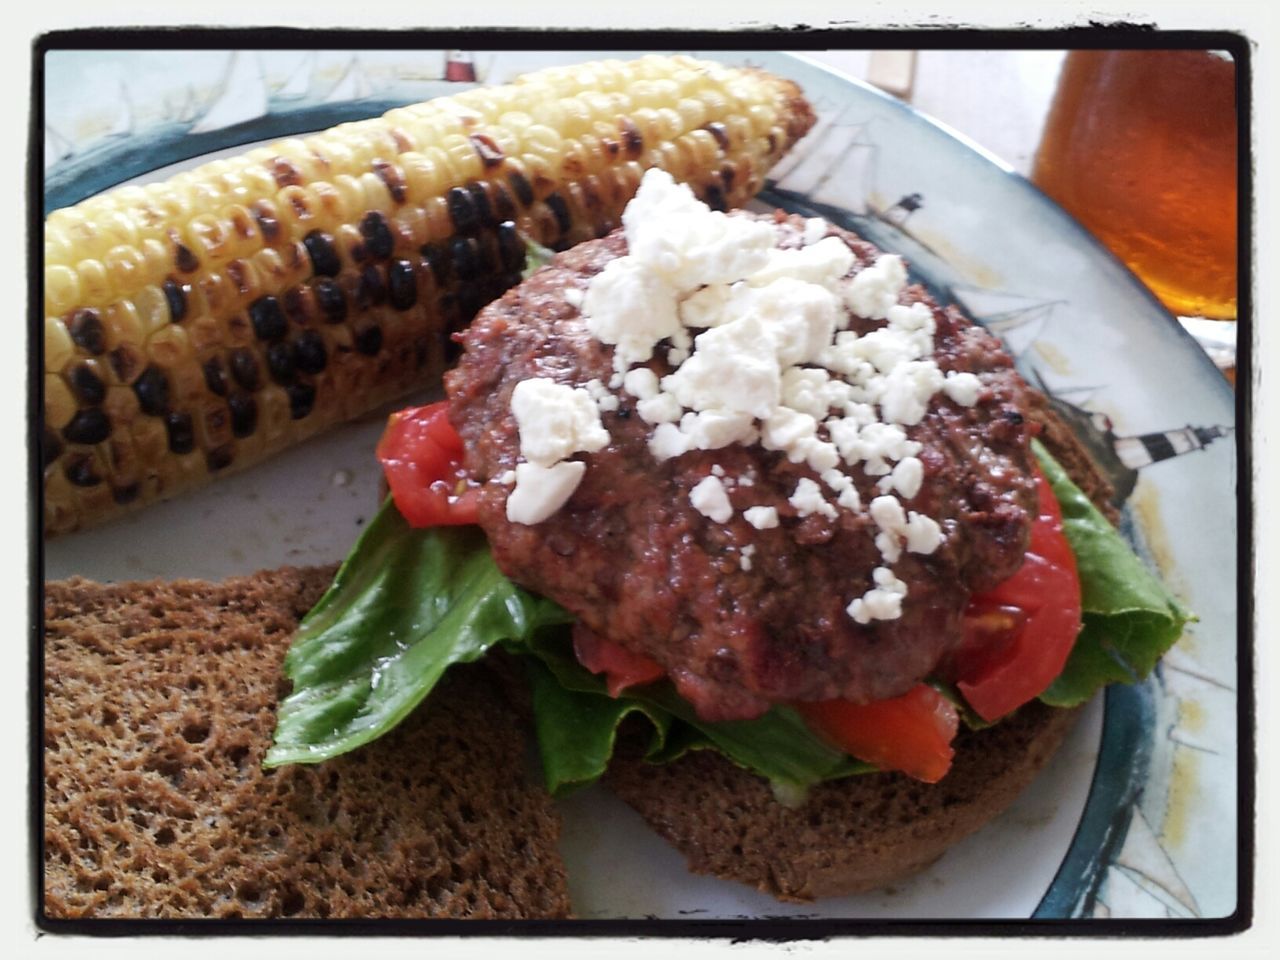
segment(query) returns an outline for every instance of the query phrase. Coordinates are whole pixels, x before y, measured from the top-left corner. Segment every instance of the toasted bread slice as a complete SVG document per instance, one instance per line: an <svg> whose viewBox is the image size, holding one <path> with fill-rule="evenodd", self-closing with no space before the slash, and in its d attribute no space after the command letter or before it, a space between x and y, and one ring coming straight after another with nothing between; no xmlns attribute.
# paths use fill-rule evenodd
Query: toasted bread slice
<svg viewBox="0 0 1280 960"><path fill-rule="evenodd" d="M564 868L556 848L560 822L546 794L523 775L525 736L486 672L456 667L425 706L389 735L355 753L323 764L264 771L260 765L273 731L276 701L287 688L280 665L295 625L329 583L334 569L281 570L215 584L190 581L105 586L79 580L45 585L44 918L355 917L554 918L570 915Z"/></svg>
<svg viewBox="0 0 1280 960"><path fill-rule="evenodd" d="M871 774L818 785L798 809L777 802L766 780L739 767L714 751L697 751L669 764L655 766L633 758L613 761L605 783L687 858L690 870L744 883L785 900L801 901L861 892L890 885L930 865L951 846L1001 814L1037 775L1070 730L1078 711L1053 709L1034 701L1011 717L981 732L964 731L957 739L953 768L941 782L931 786L898 774ZM1068 427L1043 402L1028 414L1042 426L1041 439L1079 486L1114 523L1111 488Z"/></svg>
<svg viewBox="0 0 1280 960"><path fill-rule="evenodd" d="M742 769L714 751L695 751L670 764L654 765L638 759L614 760L606 776L607 786L642 815L650 826L686 856L690 871L745 883L782 900L802 901L881 888L927 867L959 840L980 828L1004 809L1029 785L1070 729L1078 711L1056 710L1037 703L985 731L961 733L951 771L938 784L928 785L899 774L869 774L816 785L800 807L785 806L775 798L766 780Z"/></svg>

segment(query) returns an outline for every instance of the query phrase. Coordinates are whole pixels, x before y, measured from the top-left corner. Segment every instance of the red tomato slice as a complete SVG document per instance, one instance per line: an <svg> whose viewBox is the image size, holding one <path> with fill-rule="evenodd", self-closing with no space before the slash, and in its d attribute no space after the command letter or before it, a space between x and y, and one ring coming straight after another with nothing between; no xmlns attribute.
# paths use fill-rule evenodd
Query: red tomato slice
<svg viewBox="0 0 1280 960"><path fill-rule="evenodd" d="M796 708L814 730L835 745L853 756L887 770L896 770L928 783L935 783L948 772L955 752L951 744L958 729L959 715L953 704L927 684L919 684L900 697L866 704L837 700L795 704Z"/></svg>
<svg viewBox="0 0 1280 960"><path fill-rule="evenodd" d="M448 421L446 401L425 406L405 409L392 414L376 451L398 510L413 527L474 524L477 520L478 486L468 478L462 465L463 453L462 439Z"/></svg>
<svg viewBox="0 0 1280 960"><path fill-rule="evenodd" d="M606 639L579 623L574 626L573 635L575 652L580 663L592 673L605 674L608 690L611 696L616 697L625 689L660 679L666 672L662 666L647 656L631 651L617 643Z"/></svg>
<svg viewBox="0 0 1280 960"><path fill-rule="evenodd" d="M985 720L994 721L1041 694L1062 671L1082 625L1081 594L1075 559L1062 528L1061 511L1046 478L1036 469L1040 509L1032 527L1028 556L1016 574L992 590L972 598L966 617L966 638L950 659L949 673L970 705Z"/></svg>

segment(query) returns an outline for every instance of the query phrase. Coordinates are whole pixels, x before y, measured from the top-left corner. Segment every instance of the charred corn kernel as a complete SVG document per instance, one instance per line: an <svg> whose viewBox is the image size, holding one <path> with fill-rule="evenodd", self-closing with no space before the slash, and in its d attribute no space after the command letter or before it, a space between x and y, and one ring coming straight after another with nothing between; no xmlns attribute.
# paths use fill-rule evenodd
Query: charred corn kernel
<svg viewBox="0 0 1280 960"><path fill-rule="evenodd" d="M793 84L764 74L675 56L556 67L496 88L482 88L248 151L148 186L120 188L48 216L45 233L46 456L50 458L47 530L56 533L95 522L109 508L138 504L254 462L341 419L352 418L429 381L443 364L449 335L519 278L517 231L558 250L615 228L647 165L661 164L716 206L740 206L814 117Z"/></svg>
<svg viewBox="0 0 1280 960"><path fill-rule="evenodd" d="M248 209L244 205L234 204L224 208L221 213L221 218L229 225L228 236L232 258L240 258L250 256L262 247L258 224Z"/></svg>

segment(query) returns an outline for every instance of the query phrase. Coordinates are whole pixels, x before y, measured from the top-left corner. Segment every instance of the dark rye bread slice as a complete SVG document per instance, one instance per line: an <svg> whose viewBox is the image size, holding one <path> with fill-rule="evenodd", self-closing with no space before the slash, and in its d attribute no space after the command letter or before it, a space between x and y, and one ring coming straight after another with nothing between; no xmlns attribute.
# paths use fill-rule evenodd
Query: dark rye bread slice
<svg viewBox="0 0 1280 960"><path fill-rule="evenodd" d="M1007 719L983 731L962 731L956 741L956 757L948 776L931 786L898 774L870 774L817 785L798 808L779 804L766 780L740 768L713 751L697 751L661 767L628 757L614 760L606 775L606 784L687 858L690 870L744 883L783 900L802 901L867 891L892 884L930 865L953 845L1002 813L1037 775L1070 730L1079 711L1054 709L1034 701ZM1098 472L1081 444L1038 394L1028 415L1042 426L1040 438L1090 499L1115 522L1110 485Z"/></svg>
<svg viewBox="0 0 1280 960"><path fill-rule="evenodd" d="M545 793L523 776L525 736L487 673L456 667L428 702L388 736L347 756L322 764L264 771L260 764L271 738L277 699L287 690L280 664L298 620L322 594L334 569L280 570L217 584L191 581L103 586L78 579L45 585L44 915L49 918L355 917L560 918L570 914L564 869L556 847L560 823Z"/></svg>
<svg viewBox="0 0 1280 960"><path fill-rule="evenodd" d="M880 888L927 867L951 846L1002 812L1030 783L1067 734L1078 711L1056 710L1037 703L1016 713L1015 717L980 732L964 731L957 739L953 768L939 784L928 785L897 774L869 774L816 785L800 807L785 806L774 797L767 780L743 770L713 751L695 751L672 763L657 766L640 760L616 760L607 772L606 785L641 814L651 827L686 856L690 871L744 883L783 900L800 901Z"/></svg>

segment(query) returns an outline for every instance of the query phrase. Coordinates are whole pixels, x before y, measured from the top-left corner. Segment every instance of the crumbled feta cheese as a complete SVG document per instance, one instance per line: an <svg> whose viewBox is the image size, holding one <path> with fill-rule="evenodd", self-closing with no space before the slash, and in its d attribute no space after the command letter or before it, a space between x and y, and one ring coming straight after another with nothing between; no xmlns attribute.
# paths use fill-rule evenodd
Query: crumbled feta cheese
<svg viewBox="0 0 1280 960"><path fill-rule="evenodd" d="M509 521L526 525L534 525L542 522L559 510L573 494L585 474L586 464L580 461L563 461L550 466L543 466L536 463L519 463L515 469L515 486L507 498L506 515Z"/></svg>
<svg viewBox="0 0 1280 960"><path fill-rule="evenodd" d="M846 304L857 314L868 319L885 319L890 308L895 305L906 284L907 277L905 267L901 257L889 253L881 256L871 265L863 269L852 278L845 295Z"/></svg>
<svg viewBox="0 0 1280 960"><path fill-rule="evenodd" d="M509 469L493 478L497 483L506 486L512 486L516 481L516 471Z"/></svg>
<svg viewBox="0 0 1280 960"><path fill-rule="evenodd" d="M882 531L875 535L875 544L883 559L887 563L894 563L900 558L902 550L901 541L896 535Z"/></svg>
<svg viewBox="0 0 1280 960"><path fill-rule="evenodd" d="M706 450L720 449L735 443L750 444L759 438L751 414L712 409L702 411L686 413L680 424L680 431L688 436L691 448Z"/></svg>
<svg viewBox="0 0 1280 960"><path fill-rule="evenodd" d="M725 474L723 467L718 464L712 464L711 471L712 475L719 478L724 478Z"/></svg>
<svg viewBox="0 0 1280 960"><path fill-rule="evenodd" d="M834 335L839 307L836 297L824 287L785 276L753 291L747 301L752 315L761 319L766 335L772 339L779 364L785 366L816 362L822 356Z"/></svg>
<svg viewBox="0 0 1280 960"><path fill-rule="evenodd" d="M934 335L936 326L932 311L925 303L916 302L909 305L896 304L890 307L886 315L888 326L892 329L896 329L907 333L922 331L926 331L930 339Z"/></svg>
<svg viewBox="0 0 1280 960"><path fill-rule="evenodd" d="M600 341L614 346L614 369L623 374L632 365L649 360L657 344L682 330L677 310L675 290L663 278L654 274L629 257L622 257L609 262L603 271L591 279L582 307L585 325L590 333Z"/></svg>
<svg viewBox="0 0 1280 960"><path fill-rule="evenodd" d="M841 506L850 511L857 512L861 510L861 503L859 494L855 486L851 484L843 490L842 490L837 498L837 503Z"/></svg>
<svg viewBox="0 0 1280 960"><path fill-rule="evenodd" d="M877 586L868 591L860 598L854 599L846 609L851 618L861 624L867 624L874 620L898 619L902 614L901 603L907 592L906 584L894 576L889 568L881 566L873 570L873 579Z"/></svg>
<svg viewBox="0 0 1280 960"><path fill-rule="evenodd" d="M943 540L940 526L934 519L911 510L905 527L906 549L911 552L922 554L931 554L940 546Z"/></svg>
<svg viewBox="0 0 1280 960"><path fill-rule="evenodd" d="M585 295L582 289L575 287L564 288L563 294L565 301L575 308L580 308L584 301Z"/></svg>
<svg viewBox="0 0 1280 960"><path fill-rule="evenodd" d="M821 218L806 218L802 236L802 242L806 247L817 243L826 235L827 227L826 221Z"/></svg>
<svg viewBox="0 0 1280 960"><path fill-rule="evenodd" d="M742 547L740 551L739 563L740 567L743 571L750 571L752 568L752 558L756 552L756 545L749 544Z"/></svg>
<svg viewBox="0 0 1280 960"><path fill-rule="evenodd" d="M800 249L776 249L771 251L766 265L747 279L747 283L753 286L765 285L781 277L787 277L822 286L835 292L840 289L841 281L854 265L855 257L844 242L839 237L832 236Z"/></svg>
<svg viewBox="0 0 1280 960"><path fill-rule="evenodd" d="M978 377L971 373L950 371L946 375L943 389L949 398L961 406L970 407L976 404L982 389L982 384Z"/></svg>
<svg viewBox="0 0 1280 960"><path fill-rule="evenodd" d="M835 445L815 437L800 439L788 453L788 459L794 462L804 462L813 470L818 473L837 468L841 458Z"/></svg>
<svg viewBox="0 0 1280 960"><path fill-rule="evenodd" d="M547 467L580 451L597 452L609 444L610 436L601 423L599 409L587 389L571 387L547 378L533 378L519 382L511 394L511 409L518 426L522 455L530 462Z"/></svg>
<svg viewBox="0 0 1280 960"><path fill-rule="evenodd" d="M662 389L674 395L683 407L693 410L717 408L730 412L741 412L760 419L767 418L778 406L781 383L781 372L772 340L760 321L753 316L701 332L694 341L695 351L676 371L661 380Z"/></svg>
<svg viewBox="0 0 1280 960"><path fill-rule="evenodd" d="M846 474L836 468L830 468L820 472L820 479L835 492L838 494L853 484L852 479Z"/></svg>
<svg viewBox="0 0 1280 960"><path fill-rule="evenodd" d="M755 506L746 509L743 513L744 518L755 528L761 530L775 528L779 525L779 518L776 508L771 506Z"/></svg>
<svg viewBox="0 0 1280 960"><path fill-rule="evenodd" d="M679 311L682 323L689 328L708 328L725 323L744 315L743 301L748 292L742 284L712 284L695 291L680 302Z"/></svg>
<svg viewBox="0 0 1280 960"><path fill-rule="evenodd" d="M894 496L884 495L873 499L868 507L872 518L882 532L896 535L905 530L906 518L902 505Z"/></svg>
<svg viewBox="0 0 1280 960"><path fill-rule="evenodd" d="M913 456L908 456L899 461L894 467L891 473L880 480L877 485L881 492L886 493L896 489L899 494L906 499L911 499L915 497L921 488L923 479L923 464L919 459Z"/></svg>
<svg viewBox="0 0 1280 960"><path fill-rule="evenodd" d="M598 379L592 379L583 386L593 399L601 412L613 412L617 410L619 405L618 398Z"/></svg>
<svg viewBox="0 0 1280 960"><path fill-rule="evenodd" d="M658 393L648 398L637 401L636 410L640 417L647 423L654 424L679 422L684 412L675 396L669 393Z"/></svg>
<svg viewBox="0 0 1280 960"><path fill-rule="evenodd" d="M935 363L930 360L904 362L887 373L885 391L881 403L881 411L884 418L890 422L911 425L919 423L926 413L930 399L943 386L944 378Z"/></svg>
<svg viewBox="0 0 1280 960"><path fill-rule="evenodd" d="M642 401L657 396L659 389L658 379L654 371L646 367L638 367L628 371L623 378L622 387L628 393Z"/></svg>
<svg viewBox="0 0 1280 960"><path fill-rule="evenodd" d="M664 171L654 168L645 173L635 198L624 211L623 222L630 258L682 289L693 289L704 284L733 282L751 274L764 265L775 240L774 228L769 223L711 211L695 198L687 186L677 183Z"/></svg>
<svg viewBox="0 0 1280 960"><path fill-rule="evenodd" d="M761 444L767 450L780 450L785 451L793 448L801 439L812 438L816 435L817 423L813 417L790 408L783 406L776 409L771 416L764 420L760 428Z"/></svg>
<svg viewBox="0 0 1280 960"><path fill-rule="evenodd" d="M781 384L781 402L783 406L808 415L816 419L824 418L835 401L831 389L833 382L825 369L794 366L790 366L783 370Z"/></svg>
<svg viewBox="0 0 1280 960"><path fill-rule="evenodd" d="M682 432L677 425L670 423L663 423L658 425L648 442L648 449L657 461L664 461L680 455L693 448L690 437Z"/></svg>
<svg viewBox="0 0 1280 960"><path fill-rule="evenodd" d="M721 480L714 476L706 476L690 491L690 502L701 514L718 523L725 523L733 516L733 509Z"/></svg>
<svg viewBox="0 0 1280 960"><path fill-rule="evenodd" d="M829 503L825 499L818 484L809 478L802 478L798 481L795 491L788 501L796 510L799 516L806 517L815 513L834 519L837 515L836 509Z"/></svg>

